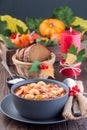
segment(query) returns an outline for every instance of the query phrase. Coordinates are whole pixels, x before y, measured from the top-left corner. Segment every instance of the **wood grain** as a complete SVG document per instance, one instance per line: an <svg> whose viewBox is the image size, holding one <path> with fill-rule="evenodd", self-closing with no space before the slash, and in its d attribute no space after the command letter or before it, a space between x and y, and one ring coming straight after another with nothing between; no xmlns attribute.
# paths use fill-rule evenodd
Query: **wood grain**
<svg viewBox="0 0 87 130"><path fill-rule="evenodd" d="M0 112L0 130L87 130L87 118L81 120L75 121L67 121L62 123L47 125L37 125L24 123L16 121L7 117ZM7 77L10 75L8 73L0 63L0 100L9 93L9 90L5 82ZM85 88L85 92L87 92L87 61L84 61L81 66L82 71L80 75L78 77L79 80L82 80ZM55 72L55 76L57 80L62 81L66 78L66 77L60 74L59 71L60 65L59 67L59 62L57 62L54 64ZM16 70L17 69L13 66L10 66L10 69L14 74L17 73ZM73 76L72 78L74 78Z"/></svg>

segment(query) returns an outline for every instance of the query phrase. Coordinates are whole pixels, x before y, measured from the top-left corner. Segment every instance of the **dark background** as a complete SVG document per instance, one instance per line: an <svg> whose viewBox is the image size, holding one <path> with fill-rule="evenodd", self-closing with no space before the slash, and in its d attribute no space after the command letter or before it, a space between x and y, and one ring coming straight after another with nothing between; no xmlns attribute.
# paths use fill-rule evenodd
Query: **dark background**
<svg viewBox="0 0 87 130"><path fill-rule="evenodd" d="M49 18L51 15L54 9L60 7L60 6L64 6L66 5L70 7L73 11L73 14L76 16L83 17L81 18L87 19L87 0L0 0L0 15L8 14L12 16L20 19L24 21L26 17L38 17L36 18L42 17Z"/></svg>

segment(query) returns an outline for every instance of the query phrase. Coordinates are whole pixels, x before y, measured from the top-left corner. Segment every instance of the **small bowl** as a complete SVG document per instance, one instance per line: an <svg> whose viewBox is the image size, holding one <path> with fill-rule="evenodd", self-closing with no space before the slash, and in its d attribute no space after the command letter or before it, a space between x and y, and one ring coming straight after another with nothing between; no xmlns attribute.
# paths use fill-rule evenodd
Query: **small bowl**
<svg viewBox="0 0 87 130"><path fill-rule="evenodd" d="M11 86L17 83L22 81L27 80L27 78L20 76L16 75L12 77L11 76L6 79L7 87L8 85L9 90L11 90Z"/></svg>
<svg viewBox="0 0 87 130"><path fill-rule="evenodd" d="M22 82L16 84L11 87L11 90L13 102L17 110L21 116L31 119L39 120L42 119L51 119L59 115L60 115L61 111L62 111L65 104L68 98L68 91L69 91L67 86L63 83L55 80L47 79L29 79L31 80L26 80ZM29 83L37 83L39 81L44 81L46 83L51 83L56 84L64 88L66 92L63 96L57 98L45 100L30 100L23 98L20 97L16 95L14 91L16 91L14 90L21 86Z"/></svg>

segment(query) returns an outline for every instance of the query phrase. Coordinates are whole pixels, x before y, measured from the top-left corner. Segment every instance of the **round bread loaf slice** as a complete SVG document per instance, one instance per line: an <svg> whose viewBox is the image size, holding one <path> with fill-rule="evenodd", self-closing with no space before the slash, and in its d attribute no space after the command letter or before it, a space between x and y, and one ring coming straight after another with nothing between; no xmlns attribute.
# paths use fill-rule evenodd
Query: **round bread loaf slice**
<svg viewBox="0 0 87 130"><path fill-rule="evenodd" d="M16 58L21 61L28 62L35 62L33 61L38 60L42 62L43 61L47 60L51 58L51 53L49 49L48 49L44 46L40 44L34 44L30 46L25 48L19 49L17 49L16 54Z"/></svg>
<svg viewBox="0 0 87 130"><path fill-rule="evenodd" d="M16 54L16 58L21 61L23 61L24 52L26 48L22 48L24 49L17 49Z"/></svg>
<svg viewBox="0 0 87 130"><path fill-rule="evenodd" d="M43 61L47 60L51 58L51 53L49 49L48 49L44 46L40 44L34 44L30 46L25 49L23 59L24 62L35 62L33 61L38 60L42 62Z"/></svg>

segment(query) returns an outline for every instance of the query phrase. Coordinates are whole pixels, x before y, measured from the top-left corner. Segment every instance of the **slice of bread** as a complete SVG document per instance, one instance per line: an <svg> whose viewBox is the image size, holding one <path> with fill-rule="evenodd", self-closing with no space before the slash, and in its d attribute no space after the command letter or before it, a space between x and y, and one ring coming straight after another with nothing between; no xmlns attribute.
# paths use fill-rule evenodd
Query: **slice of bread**
<svg viewBox="0 0 87 130"><path fill-rule="evenodd" d="M16 58L21 61L23 61L24 52L26 48L22 48L24 49L17 49L16 54Z"/></svg>

